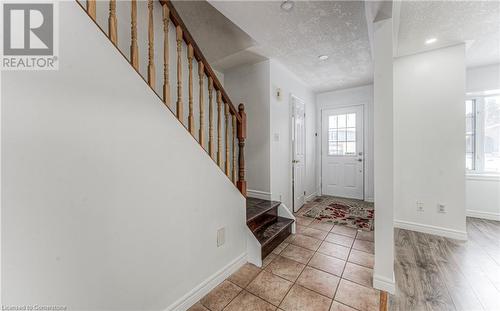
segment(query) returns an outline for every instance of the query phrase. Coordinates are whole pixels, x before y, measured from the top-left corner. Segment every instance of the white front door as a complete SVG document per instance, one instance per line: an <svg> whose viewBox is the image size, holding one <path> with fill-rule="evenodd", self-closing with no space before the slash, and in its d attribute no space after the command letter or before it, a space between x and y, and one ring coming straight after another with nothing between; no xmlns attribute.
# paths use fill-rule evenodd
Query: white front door
<svg viewBox="0 0 500 311"><path fill-rule="evenodd" d="M322 194L347 198L364 199L363 184L363 173L364 169L363 160L363 106L355 106L351 107L325 110L322 111L322 141L321 145L322 149Z"/></svg>
<svg viewBox="0 0 500 311"><path fill-rule="evenodd" d="M293 169L292 186L294 203L293 210L296 212L302 207L305 201L305 126L305 103L292 95L292 164Z"/></svg>

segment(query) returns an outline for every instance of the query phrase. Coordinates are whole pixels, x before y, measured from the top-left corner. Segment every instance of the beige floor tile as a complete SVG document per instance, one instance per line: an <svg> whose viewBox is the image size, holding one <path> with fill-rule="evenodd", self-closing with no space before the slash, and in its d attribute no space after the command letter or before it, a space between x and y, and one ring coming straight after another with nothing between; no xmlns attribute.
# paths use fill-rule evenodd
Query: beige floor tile
<svg viewBox="0 0 500 311"><path fill-rule="evenodd" d="M240 269L231 275L228 279L228 280L237 285L243 288L244 288L260 273L261 269L252 264L248 263L244 265L240 268Z"/></svg>
<svg viewBox="0 0 500 311"><path fill-rule="evenodd" d="M352 281L364 286L372 287L373 270L353 263L347 262L343 273L342 278Z"/></svg>
<svg viewBox="0 0 500 311"><path fill-rule="evenodd" d="M296 227L296 234L303 234L303 231L307 229L309 227L302 226L297 224Z"/></svg>
<svg viewBox="0 0 500 311"><path fill-rule="evenodd" d="M314 220L309 226L309 227L320 230L329 232L333 227L333 224L331 223L325 222L318 220Z"/></svg>
<svg viewBox="0 0 500 311"><path fill-rule="evenodd" d="M278 306L289 290L293 283L266 271L262 271L249 285L247 288L248 291L261 298L271 303L276 306Z"/></svg>
<svg viewBox="0 0 500 311"><path fill-rule="evenodd" d="M374 252L374 243L372 242L361 240L355 240L353 245L352 248L355 249L369 253L373 254Z"/></svg>
<svg viewBox="0 0 500 311"><path fill-rule="evenodd" d="M325 231L320 230L308 227L306 227L302 229L301 232L296 232L304 235L309 236L320 240L324 240L328 233Z"/></svg>
<svg viewBox="0 0 500 311"><path fill-rule="evenodd" d="M333 233L344 235L348 236L354 239L357 233L357 230L353 228L341 225L335 225L331 231Z"/></svg>
<svg viewBox="0 0 500 311"><path fill-rule="evenodd" d="M326 241L344 246L345 246L350 248L352 245L355 239L344 235L332 233L329 233L325 239L325 241Z"/></svg>
<svg viewBox="0 0 500 311"><path fill-rule="evenodd" d="M322 253L326 255L342 259L343 260L347 260L349 253L350 249L347 247L342 246L337 244L330 243L325 241L326 242L323 242L318 250L318 252Z"/></svg>
<svg viewBox="0 0 500 311"><path fill-rule="evenodd" d="M236 285L228 281L224 281L209 293L205 297L200 300L201 304L206 307L212 311L219 311L223 309L233 298L235 298L242 289Z"/></svg>
<svg viewBox="0 0 500 311"><path fill-rule="evenodd" d="M299 277L296 283L302 286L321 294L330 298L333 298L340 278L329 273L306 266L304 270Z"/></svg>
<svg viewBox="0 0 500 311"><path fill-rule="evenodd" d="M374 255L372 254L357 250L353 249L352 248L349 256L348 261L356 264L370 268L373 268L374 262Z"/></svg>
<svg viewBox="0 0 500 311"><path fill-rule="evenodd" d="M306 264L310 259L313 256L314 252L310 250L309 250L295 245L289 244L280 254L281 256L294 260L301 263Z"/></svg>
<svg viewBox="0 0 500 311"><path fill-rule="evenodd" d="M356 239L363 240L367 241L374 242L374 231L364 231L358 230L358 232L356 238Z"/></svg>
<svg viewBox="0 0 500 311"><path fill-rule="evenodd" d="M307 217L301 216L296 216L296 223L299 225L304 226L308 226L313 222L314 218Z"/></svg>
<svg viewBox="0 0 500 311"><path fill-rule="evenodd" d="M260 298L246 291L242 291L223 311L250 311L248 310L257 311L272 311L276 310L276 307Z"/></svg>
<svg viewBox="0 0 500 311"><path fill-rule="evenodd" d="M290 244L286 242L283 242L275 248L272 252L273 253L277 255L278 255Z"/></svg>
<svg viewBox="0 0 500 311"><path fill-rule="evenodd" d="M335 296L335 300L349 306L362 311L374 311L379 310L379 303L380 299L379 292L377 290L360 285L347 280L341 279L340 283Z"/></svg>
<svg viewBox="0 0 500 311"><path fill-rule="evenodd" d="M341 276L346 263L345 261L334 257L329 256L319 253L315 253L311 259L308 264L310 266L327 272L339 276Z"/></svg>
<svg viewBox="0 0 500 311"><path fill-rule="evenodd" d="M293 282L295 282L298 277L302 271L304 269L305 265L290 259L280 256L279 256L271 262L266 268L265 270Z"/></svg>
<svg viewBox="0 0 500 311"><path fill-rule="evenodd" d="M199 302L197 303L188 309L188 311L211 311L205 307Z"/></svg>
<svg viewBox="0 0 500 311"><path fill-rule="evenodd" d="M340 303L334 300L332 303L330 310L331 311L355 311L357 310L350 307Z"/></svg>
<svg viewBox="0 0 500 311"><path fill-rule="evenodd" d="M263 259L262 263L262 267L263 269L267 267L278 255L274 254L275 253L271 253L267 255L266 258Z"/></svg>
<svg viewBox="0 0 500 311"><path fill-rule="evenodd" d="M299 235L296 235L294 240L291 243L291 244L305 248L314 251L316 251L319 247L322 241L308 236L297 234Z"/></svg>
<svg viewBox="0 0 500 311"><path fill-rule="evenodd" d="M301 286L296 284L292 288L288 293L283 301L279 307L285 311L328 311L332 300Z"/></svg>
<svg viewBox="0 0 500 311"><path fill-rule="evenodd" d="M284 242L289 243L293 242L293 241L295 238L296 234L290 234L284 241ZM297 227L299 227L298 224Z"/></svg>

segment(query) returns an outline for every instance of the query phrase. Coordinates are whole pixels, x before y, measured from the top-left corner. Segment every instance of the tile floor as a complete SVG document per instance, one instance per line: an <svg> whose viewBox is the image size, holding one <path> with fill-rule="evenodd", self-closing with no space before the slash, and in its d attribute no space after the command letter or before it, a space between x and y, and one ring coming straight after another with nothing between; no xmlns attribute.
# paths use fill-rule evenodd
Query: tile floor
<svg viewBox="0 0 500 311"><path fill-rule="evenodd" d="M373 248L373 232L362 232L352 228L324 223L305 217L297 216L296 234L289 237L264 259L262 269L250 264L245 265L197 303L189 311L258 311L262 310L305 311L322 311L379 310L380 292L372 288Z"/></svg>

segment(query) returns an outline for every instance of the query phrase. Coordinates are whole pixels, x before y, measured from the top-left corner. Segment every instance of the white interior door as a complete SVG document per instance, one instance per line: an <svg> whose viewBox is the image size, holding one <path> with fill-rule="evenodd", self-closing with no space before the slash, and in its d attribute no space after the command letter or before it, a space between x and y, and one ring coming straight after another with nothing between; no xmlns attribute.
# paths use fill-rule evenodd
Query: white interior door
<svg viewBox="0 0 500 311"><path fill-rule="evenodd" d="M322 194L347 198L364 199L363 182L364 175L363 154L363 106L354 106L345 108L322 110Z"/></svg>
<svg viewBox="0 0 500 311"><path fill-rule="evenodd" d="M292 183L292 187L294 202L293 210L296 211L302 207L305 201L305 127L305 104L297 98L292 96L292 107L293 111L292 118L292 164L293 170Z"/></svg>

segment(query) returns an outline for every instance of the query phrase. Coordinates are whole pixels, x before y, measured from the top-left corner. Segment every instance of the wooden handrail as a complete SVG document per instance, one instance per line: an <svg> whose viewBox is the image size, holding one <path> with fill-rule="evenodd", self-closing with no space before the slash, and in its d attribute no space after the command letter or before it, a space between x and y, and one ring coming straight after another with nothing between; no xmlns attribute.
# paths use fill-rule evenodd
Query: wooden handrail
<svg viewBox="0 0 500 311"><path fill-rule="evenodd" d="M182 30L182 34L183 38L187 45L191 45L193 49L194 55L197 61L204 63L204 69L206 74L213 79L213 83L216 90L220 91L222 98L224 102L229 104L229 108L231 112L231 114L235 115L238 121L241 122L241 118L239 115L237 110L231 101L217 77L215 73L191 35L171 1L165 0L158 0L163 5L167 5L170 11L170 17L173 23L176 27L179 26Z"/></svg>
<svg viewBox="0 0 500 311"><path fill-rule="evenodd" d="M246 188L244 150L246 135L246 116L243 103L235 108L217 77L183 22L170 0L159 0L162 7L163 45L163 97L155 91L156 74L154 48L154 28L153 0L141 1L147 4L147 40L140 39L147 42L147 77L143 76L139 71L139 53L137 27L137 0L130 0L130 35L130 58L127 58L117 45L118 41L116 0L109 0L108 29L107 33L96 21L96 0L88 0L86 8L78 1L76 1L87 13L100 30L107 35L113 45L117 48L121 55L129 61L132 67L150 87L153 92L162 100L173 114L171 104L176 96L171 97L169 73L169 42L168 37L169 21L176 27L177 73L177 94L175 114L191 135L217 164L231 182L235 184L241 193L246 197ZM182 51L183 41L187 48L188 107L189 111L187 125L184 120L182 65ZM194 86L193 57L198 66L199 100L199 132L195 135ZM208 146L205 150L205 110L204 89L208 90ZM205 75L208 79L206 88L204 83ZM238 142L236 147L236 138Z"/></svg>

